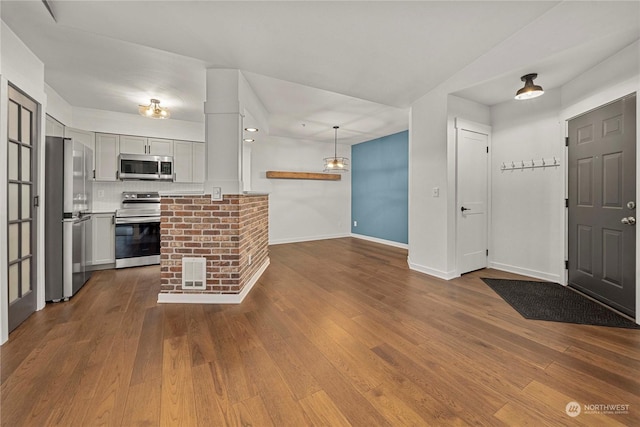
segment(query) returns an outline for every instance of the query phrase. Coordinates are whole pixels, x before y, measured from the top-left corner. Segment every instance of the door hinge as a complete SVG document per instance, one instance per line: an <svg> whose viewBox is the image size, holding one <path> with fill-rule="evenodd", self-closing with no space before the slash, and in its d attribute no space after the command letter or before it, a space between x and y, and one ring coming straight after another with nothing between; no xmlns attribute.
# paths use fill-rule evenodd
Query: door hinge
<svg viewBox="0 0 640 427"><path fill-rule="evenodd" d="M569 144L569 137L567 137L569 136L565 137L565 146L567 146L568 148Z"/></svg>
<svg viewBox="0 0 640 427"><path fill-rule="evenodd" d="M569 206L569 200L567 197L565 200L565 208L568 208Z"/></svg>
<svg viewBox="0 0 640 427"><path fill-rule="evenodd" d="M34 196L33 205L35 207L39 207L39 196Z"/></svg>
<svg viewBox="0 0 640 427"><path fill-rule="evenodd" d="M565 270L568 270L569 268L569 261L567 260L565 260Z"/></svg>
<svg viewBox="0 0 640 427"><path fill-rule="evenodd" d="M489 148L487 145L486 149L486 153L489 153Z"/></svg>
<svg viewBox="0 0 640 427"><path fill-rule="evenodd" d="M93 178L95 181L96 175L96 171L94 168L93 173Z"/></svg>
<svg viewBox="0 0 640 427"><path fill-rule="evenodd" d="M486 250L486 256L490 255L489 254L489 250L487 248Z"/></svg>

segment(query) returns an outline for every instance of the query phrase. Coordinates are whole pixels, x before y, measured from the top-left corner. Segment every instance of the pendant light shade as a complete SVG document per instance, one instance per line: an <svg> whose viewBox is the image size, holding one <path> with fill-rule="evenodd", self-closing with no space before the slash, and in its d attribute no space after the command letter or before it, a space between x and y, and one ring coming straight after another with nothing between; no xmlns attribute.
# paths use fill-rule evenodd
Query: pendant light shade
<svg viewBox="0 0 640 427"><path fill-rule="evenodd" d="M525 82L524 87L517 91L515 98L517 100L523 100L535 98L545 93L542 87L538 85L534 85L533 80L538 77L536 73L532 73L521 77L521 81Z"/></svg>
<svg viewBox="0 0 640 427"><path fill-rule="evenodd" d="M334 145L334 156L330 157L324 158L324 172L334 172L338 173L347 172L349 164L349 159L345 157L337 157L337 131L339 128L339 126L334 126L333 129L335 130Z"/></svg>
<svg viewBox="0 0 640 427"><path fill-rule="evenodd" d="M150 118L159 119L166 119L170 117L170 113L168 109L163 107L159 107L160 101L156 99L150 99L150 105L139 105L139 113L143 116Z"/></svg>

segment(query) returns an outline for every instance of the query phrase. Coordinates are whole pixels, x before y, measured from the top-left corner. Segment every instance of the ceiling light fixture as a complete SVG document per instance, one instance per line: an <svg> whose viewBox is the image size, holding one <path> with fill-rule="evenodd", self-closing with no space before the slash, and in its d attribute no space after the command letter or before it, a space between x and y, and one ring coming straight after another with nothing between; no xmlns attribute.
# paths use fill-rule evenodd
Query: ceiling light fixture
<svg viewBox="0 0 640 427"><path fill-rule="evenodd" d="M533 80L537 78L537 73L531 73L521 77L521 81L525 82L524 87L517 91L515 98L517 100L523 100L535 98L544 94L544 91L542 87L538 85L534 85Z"/></svg>
<svg viewBox="0 0 640 427"><path fill-rule="evenodd" d="M170 113L168 109L163 107L159 107L160 101L156 99L150 99L150 105L139 105L139 113L143 116L156 119L166 119L170 117Z"/></svg>
<svg viewBox="0 0 640 427"><path fill-rule="evenodd" d="M258 128L247 127L249 128L244 128L245 131L250 132L258 132Z"/></svg>
<svg viewBox="0 0 640 427"><path fill-rule="evenodd" d="M255 141L254 139L250 138L247 138L243 139L243 143L244 142L250 143Z"/></svg>
<svg viewBox="0 0 640 427"><path fill-rule="evenodd" d="M334 156L332 157L324 158L324 172L336 172L340 173L348 171L349 159L345 157L337 157L337 132L340 126L334 126L333 129L335 130L334 147Z"/></svg>

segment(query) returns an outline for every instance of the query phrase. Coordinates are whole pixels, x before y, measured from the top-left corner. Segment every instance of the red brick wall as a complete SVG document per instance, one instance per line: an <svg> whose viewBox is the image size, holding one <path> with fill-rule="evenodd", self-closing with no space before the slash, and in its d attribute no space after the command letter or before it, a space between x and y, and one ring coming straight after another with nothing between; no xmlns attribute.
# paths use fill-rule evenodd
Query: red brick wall
<svg viewBox="0 0 640 427"><path fill-rule="evenodd" d="M225 195L223 201L211 201L210 195L162 197L161 205L161 293L187 293L238 294L267 259L268 255L268 195ZM207 257L207 285L204 291L183 291L181 287L182 257Z"/></svg>

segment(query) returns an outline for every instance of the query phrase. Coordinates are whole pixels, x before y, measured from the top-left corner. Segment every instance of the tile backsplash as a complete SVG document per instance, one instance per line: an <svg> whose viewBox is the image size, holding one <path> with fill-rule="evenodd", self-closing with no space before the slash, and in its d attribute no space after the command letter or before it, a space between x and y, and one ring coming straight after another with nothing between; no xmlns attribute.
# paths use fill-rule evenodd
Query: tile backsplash
<svg viewBox="0 0 640 427"><path fill-rule="evenodd" d="M203 193L203 183L178 183L154 181L131 181L109 182L103 182L93 181L93 203L92 212L113 212L120 207L122 191L134 191L143 192L147 191L170 192L174 194L187 193Z"/></svg>

